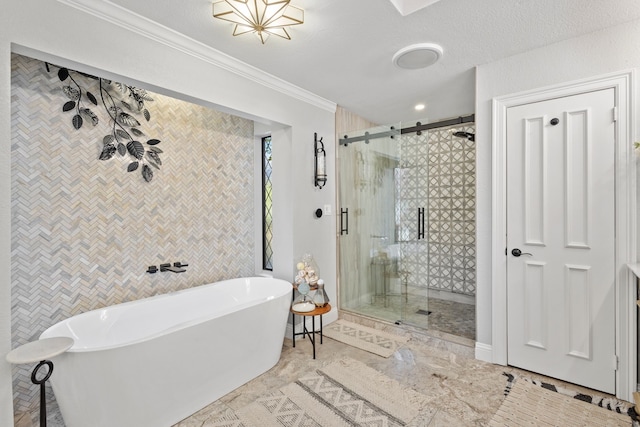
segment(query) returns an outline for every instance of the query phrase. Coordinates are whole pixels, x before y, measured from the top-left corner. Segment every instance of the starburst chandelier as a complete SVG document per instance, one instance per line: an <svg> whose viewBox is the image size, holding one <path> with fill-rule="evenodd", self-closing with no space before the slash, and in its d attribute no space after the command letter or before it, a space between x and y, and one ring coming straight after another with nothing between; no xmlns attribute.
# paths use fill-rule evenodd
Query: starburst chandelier
<svg viewBox="0 0 640 427"><path fill-rule="evenodd" d="M297 7L290 5L290 0L224 0L213 2L213 17L235 23L234 36L254 32L264 45L270 34L290 40L291 38L285 27L304 23L304 11Z"/></svg>

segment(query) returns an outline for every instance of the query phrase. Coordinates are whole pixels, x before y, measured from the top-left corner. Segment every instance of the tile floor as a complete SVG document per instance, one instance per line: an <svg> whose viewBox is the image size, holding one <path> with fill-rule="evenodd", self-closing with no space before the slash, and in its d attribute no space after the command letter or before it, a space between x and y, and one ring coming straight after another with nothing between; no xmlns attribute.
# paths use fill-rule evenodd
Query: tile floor
<svg viewBox="0 0 640 427"><path fill-rule="evenodd" d="M273 391L295 380L309 371L343 357L349 357L360 361L431 398L429 406L433 414L428 427L449 426L482 426L487 424L502 402L506 378L502 372L523 373L517 369L495 365L473 359L473 340L441 334L425 334L406 326L398 329L395 325L378 322L344 313L341 317L367 326L411 336L411 340L389 358L384 358L341 343L326 337L322 345L317 345L317 360L311 359L311 346L308 340L296 340L296 349L290 339L285 339L281 359L277 365L269 371L232 392L173 427L205 427L211 421L229 409L239 409L265 394ZM526 372L524 374L558 384L563 383ZM582 391L594 394L594 392L572 386Z"/></svg>
<svg viewBox="0 0 640 427"><path fill-rule="evenodd" d="M471 304L435 298L426 298L410 294L407 299L402 295L392 295L374 298L371 304L362 305L352 310L355 312L370 317L392 322L399 320L406 324L429 330L432 330L475 340L476 333L475 312L475 305ZM431 312L427 316L418 312Z"/></svg>

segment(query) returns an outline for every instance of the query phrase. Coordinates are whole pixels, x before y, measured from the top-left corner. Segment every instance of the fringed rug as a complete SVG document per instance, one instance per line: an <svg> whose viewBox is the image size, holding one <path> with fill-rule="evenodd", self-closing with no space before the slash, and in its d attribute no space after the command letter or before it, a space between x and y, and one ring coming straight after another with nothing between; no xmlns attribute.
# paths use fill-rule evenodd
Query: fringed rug
<svg viewBox="0 0 640 427"><path fill-rule="evenodd" d="M343 320L338 320L323 328L323 335L352 346L384 357L388 357L392 355L400 345L409 341L409 338L389 333L354 323Z"/></svg>
<svg viewBox="0 0 640 427"><path fill-rule="evenodd" d="M506 374L509 378L509 382L505 391L506 398L490 422L488 427L545 426L623 426L628 427L632 425L633 420L624 408L625 402L609 399L598 398L582 394L527 378L521 378L515 379L511 374ZM631 404L626 404L627 409Z"/></svg>
<svg viewBox="0 0 640 427"><path fill-rule="evenodd" d="M427 410L422 412L427 403L427 397L368 367L362 363L352 359L343 359L313 372L269 395L261 398L237 411L229 411L223 416L205 425L215 427L259 427L284 426L288 427L365 426L426 426L433 413Z"/></svg>

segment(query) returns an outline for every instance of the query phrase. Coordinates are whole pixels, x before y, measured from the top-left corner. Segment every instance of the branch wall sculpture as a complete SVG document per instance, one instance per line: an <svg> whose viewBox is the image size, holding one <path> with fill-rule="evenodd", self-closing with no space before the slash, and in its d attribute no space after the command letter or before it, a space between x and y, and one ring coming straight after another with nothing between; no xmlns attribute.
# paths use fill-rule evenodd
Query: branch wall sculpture
<svg viewBox="0 0 640 427"><path fill-rule="evenodd" d="M63 112L75 111L71 123L76 130L80 130L86 121L96 127L100 122L98 115L89 106L99 106L98 98L90 92L82 87L78 81L77 75L99 80L100 100L101 105L108 116L109 132L102 140L102 149L99 156L99 160L108 160L117 155L123 157L128 154L132 159L127 168L128 173L140 169L145 181L150 182L153 178L153 171L151 167L158 169L162 163L160 155L163 151L155 146L162 142L158 139L152 138L146 141L147 148L139 140L146 135L140 128L141 123L134 115L141 116L148 122L152 117L144 102L153 102L153 98L143 89L82 73L63 67L59 67L58 76L61 82L69 82L61 89L69 99L62 107Z"/></svg>

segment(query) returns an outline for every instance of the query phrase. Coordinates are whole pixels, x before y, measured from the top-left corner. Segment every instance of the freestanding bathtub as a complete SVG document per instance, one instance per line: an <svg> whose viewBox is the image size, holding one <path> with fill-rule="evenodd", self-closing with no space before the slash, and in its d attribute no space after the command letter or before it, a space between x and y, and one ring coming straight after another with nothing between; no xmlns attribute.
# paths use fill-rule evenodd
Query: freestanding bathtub
<svg viewBox="0 0 640 427"><path fill-rule="evenodd" d="M41 338L68 336L76 341L69 351L52 359L55 369L50 380L67 427L144 427L170 426L273 367L279 361L291 300L291 284L283 280L253 277L228 280L95 310L72 317L54 325L41 334Z"/></svg>

